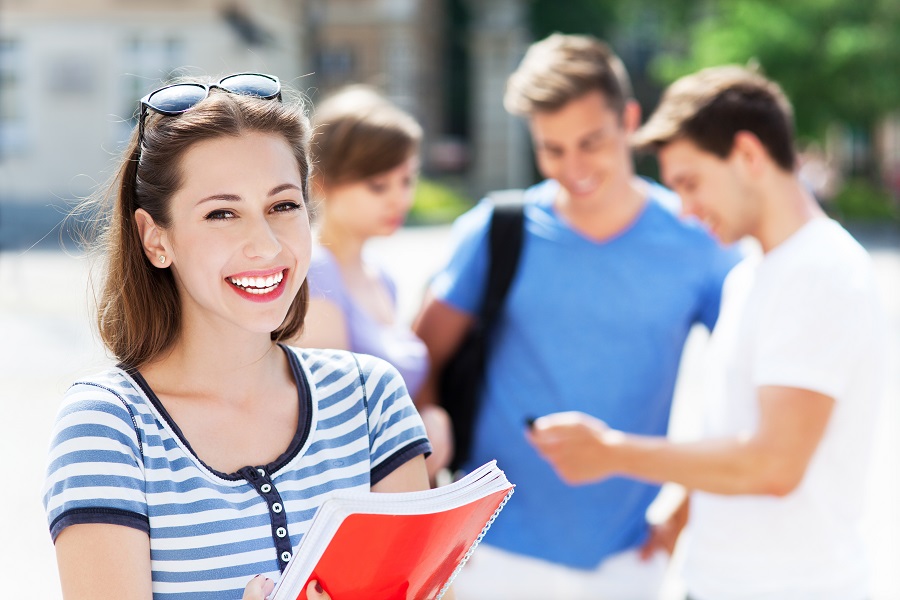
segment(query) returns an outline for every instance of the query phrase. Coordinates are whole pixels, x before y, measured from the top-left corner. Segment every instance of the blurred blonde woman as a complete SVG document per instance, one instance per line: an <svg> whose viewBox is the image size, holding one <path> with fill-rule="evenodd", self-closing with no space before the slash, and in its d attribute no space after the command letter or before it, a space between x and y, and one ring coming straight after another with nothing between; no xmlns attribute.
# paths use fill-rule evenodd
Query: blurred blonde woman
<svg viewBox="0 0 900 600"><path fill-rule="evenodd" d="M429 363L426 347L407 325L398 321L396 284L384 267L365 255L365 244L373 237L391 235L401 227L412 205L419 168L419 150L423 132L414 118L368 87L356 85L345 88L324 101L318 108L314 120L312 194L315 200L316 232L309 274L310 294L309 315L298 344L305 347L335 348L370 354L386 360L399 370L411 396L415 397L427 376ZM432 408L422 416L429 431L446 431L446 427L432 427L435 420L446 423L442 408ZM443 456L434 456L426 462L433 473L447 462Z"/></svg>

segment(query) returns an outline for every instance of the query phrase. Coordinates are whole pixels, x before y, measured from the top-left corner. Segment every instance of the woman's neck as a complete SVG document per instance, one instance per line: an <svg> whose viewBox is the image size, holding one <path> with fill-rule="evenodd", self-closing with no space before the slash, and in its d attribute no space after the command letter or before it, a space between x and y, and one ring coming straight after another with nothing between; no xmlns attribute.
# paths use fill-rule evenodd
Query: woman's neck
<svg viewBox="0 0 900 600"><path fill-rule="evenodd" d="M362 257L362 252L366 239L341 226L329 218L327 212L322 216L317 233L317 240L320 245L328 249L342 266L349 267L361 267L363 262Z"/></svg>
<svg viewBox="0 0 900 600"><path fill-rule="evenodd" d="M223 327L193 327L186 323L181 334L172 347L163 357L141 368L141 372L158 393L200 397L213 396L227 401L240 402L258 395L262 389L284 377L286 361L283 353L268 335L242 331L229 331Z"/></svg>

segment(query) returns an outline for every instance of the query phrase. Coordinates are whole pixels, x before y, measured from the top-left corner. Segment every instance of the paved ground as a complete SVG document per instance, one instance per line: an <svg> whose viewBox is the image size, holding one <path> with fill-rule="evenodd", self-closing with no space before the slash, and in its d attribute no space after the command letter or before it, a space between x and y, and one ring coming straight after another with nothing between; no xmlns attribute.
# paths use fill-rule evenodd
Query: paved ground
<svg viewBox="0 0 900 600"><path fill-rule="evenodd" d="M62 395L75 375L96 370L108 363L91 327L88 306L88 263L83 257L35 248L26 252L8 250L0 253L0 454L5 460L5 492L0 499L0 570L3 577L3 597L26 597L57 600L60 596L53 553L40 501L44 458L54 415ZM873 494L867 513L866 534L873 557L873 600L896 600L900 595L900 466L900 368L891 374L890 400L881 419L875 460ZM401 291L400 307L403 318L411 320L428 277L446 253L447 228L406 229L387 243L379 242L374 249L395 267ZM890 318L892 364L900 364L900 235L896 230L866 230L860 235L875 259ZM686 351L675 416L678 431L689 431L691 420L690 393L697 379L697 358L705 336L694 334ZM666 600L677 598L679 583L673 576L666 590Z"/></svg>

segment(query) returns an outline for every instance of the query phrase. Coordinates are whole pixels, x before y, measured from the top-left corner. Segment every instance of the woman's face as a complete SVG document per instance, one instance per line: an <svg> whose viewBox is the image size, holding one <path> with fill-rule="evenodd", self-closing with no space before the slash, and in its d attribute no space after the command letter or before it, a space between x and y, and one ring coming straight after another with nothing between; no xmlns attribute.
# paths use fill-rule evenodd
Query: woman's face
<svg viewBox="0 0 900 600"><path fill-rule="evenodd" d="M307 273L310 261L311 241L309 222L299 169L291 148L283 137L274 134L250 133L235 137L222 137L194 144L183 156L180 166L183 184L169 203L170 225L162 235L181 298L184 327L207 324L217 327L224 325L267 334L280 327Z"/></svg>
<svg viewBox="0 0 900 600"><path fill-rule="evenodd" d="M394 168L362 180L337 184L325 190L325 216L331 223L351 232L364 239L375 236L384 236L392 234L403 224L412 204L419 167L418 157L412 156Z"/></svg>

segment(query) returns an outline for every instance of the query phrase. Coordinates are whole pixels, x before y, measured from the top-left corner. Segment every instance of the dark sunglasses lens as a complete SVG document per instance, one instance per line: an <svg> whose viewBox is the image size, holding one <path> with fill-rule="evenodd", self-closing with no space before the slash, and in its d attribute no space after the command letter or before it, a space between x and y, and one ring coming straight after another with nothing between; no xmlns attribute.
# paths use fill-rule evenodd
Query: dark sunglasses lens
<svg viewBox="0 0 900 600"><path fill-rule="evenodd" d="M223 88L233 93L242 95L255 96L261 98L271 98L276 96L280 90L280 85L278 81L267 76L256 74L240 74L224 78L219 84Z"/></svg>
<svg viewBox="0 0 900 600"><path fill-rule="evenodd" d="M161 89L153 93L147 100L147 104L154 109L160 112L167 113L181 113L191 108L207 97L207 90L204 86L195 84L178 84Z"/></svg>

